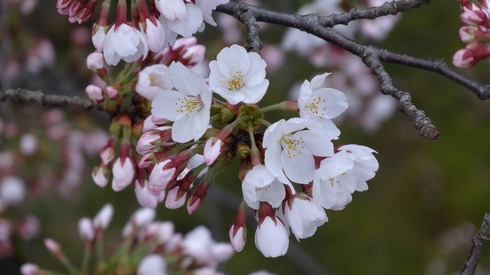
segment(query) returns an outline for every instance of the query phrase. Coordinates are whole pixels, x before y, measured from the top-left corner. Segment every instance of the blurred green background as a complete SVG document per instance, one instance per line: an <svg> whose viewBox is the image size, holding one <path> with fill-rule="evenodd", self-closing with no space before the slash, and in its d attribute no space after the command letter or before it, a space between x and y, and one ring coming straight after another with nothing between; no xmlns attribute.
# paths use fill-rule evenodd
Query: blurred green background
<svg viewBox="0 0 490 275"><path fill-rule="evenodd" d="M329 274L448 274L457 273L463 264L470 247L470 240L481 224L484 213L490 211L490 147L488 143L490 135L488 102L481 102L471 92L436 74L422 70L387 64L386 68L392 76L396 86L411 93L414 103L430 117L441 133L440 141L430 142L418 136L409 118L398 111L374 133L368 133L348 121L341 124L342 135L336 145L353 143L365 145L377 150L380 167L376 177L369 182L369 191L354 194L352 202L342 211L326 211L330 221L319 228L313 237L298 242L290 237L290 252L287 256L275 259L264 258L256 249L254 243L254 225L248 227L248 240L244 250L233 257L222 269L226 274L246 274L260 269L279 274L318 274L322 271ZM133 192L128 189L116 194L108 188L102 190L93 183L88 168L85 185L76 196L68 201L55 194L27 201L21 208L40 217L41 235L30 242L16 242L18 261L31 261L55 268L58 264L48 256L42 244L43 238L52 237L60 242L70 256L77 259L82 251L82 243L78 240L77 223L81 216L92 217L107 201L115 205L115 218L110 227L115 240L130 214L138 208ZM424 58L443 58L450 64L454 52L465 45L459 40L458 29L463 25L459 18L460 8L457 0L434 0L430 5L405 13L389 37L376 45L397 52ZM53 40L58 54L56 67L36 81L25 83L33 88L38 85L61 93L64 86L59 83L68 82L81 93L88 78L81 69L72 64L73 60L82 60L89 51L75 52L68 47L68 31L76 26L67 22L67 18L56 13L54 1L40 1L40 8L30 20L32 28ZM240 185L234 168L221 174L214 185L220 187L211 191L203 207L190 217L184 209L168 210L161 204L157 209L159 219L175 221L177 231L186 232L202 223L213 230L214 238L221 241L228 241L228 226L233 221L237 203L226 192L240 195ZM268 75L271 84L267 99L271 103L284 99L291 85L322 71L291 54L285 62L283 70ZM212 60L224 43L219 41L219 32L207 25L205 32L199 35L200 43L208 45L207 57ZM489 67L490 61L485 60L463 73L482 82L490 82ZM269 0L267 6L292 12L308 1L277 1ZM279 43L285 28L273 26L262 35L266 43ZM482 261L479 274L490 274L490 254L488 250ZM106 126L109 119L93 110L93 118Z"/></svg>

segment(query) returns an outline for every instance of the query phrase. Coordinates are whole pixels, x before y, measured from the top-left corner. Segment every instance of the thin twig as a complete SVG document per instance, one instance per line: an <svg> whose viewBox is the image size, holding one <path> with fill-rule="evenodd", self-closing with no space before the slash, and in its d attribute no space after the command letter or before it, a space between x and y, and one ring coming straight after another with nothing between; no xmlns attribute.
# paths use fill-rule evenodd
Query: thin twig
<svg viewBox="0 0 490 275"><path fill-rule="evenodd" d="M97 106L90 100L86 99L76 96L71 96L52 94L47 94L40 90L32 90L20 88L15 89L8 89L0 92L0 101L4 101L8 99L20 103L34 103L40 105L56 107L61 107L72 106L79 107L86 110L89 110Z"/></svg>
<svg viewBox="0 0 490 275"><path fill-rule="evenodd" d="M490 213L486 213L482 224L480 229L472 241L472 246L469 254L466 260L463 268L460 274L463 275L472 275L474 274L479 261L486 247L490 245Z"/></svg>
<svg viewBox="0 0 490 275"><path fill-rule="evenodd" d="M347 12L337 14L333 14L326 16L319 16L318 20L322 26L331 27L341 24L345 25L352 21L362 19L375 19L383 16L390 15L394 15L399 13L408 11L415 8L418 8L429 3L432 0L401 0L397 1L386 2L378 7L374 7L362 9L352 9Z"/></svg>

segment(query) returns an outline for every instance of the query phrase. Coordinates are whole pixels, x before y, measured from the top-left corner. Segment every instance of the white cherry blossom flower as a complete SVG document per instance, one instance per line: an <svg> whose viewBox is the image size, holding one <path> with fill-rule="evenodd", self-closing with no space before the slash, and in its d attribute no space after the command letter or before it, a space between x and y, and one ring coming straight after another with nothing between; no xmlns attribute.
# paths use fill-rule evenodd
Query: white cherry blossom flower
<svg viewBox="0 0 490 275"><path fill-rule="evenodd" d="M278 180L276 178L264 165L256 165L246 175L242 183L242 190L244 199L248 206L258 210L260 201L267 202L273 207L279 207L285 196L284 184Z"/></svg>
<svg viewBox="0 0 490 275"><path fill-rule="evenodd" d="M337 149L341 152L345 151L350 156L353 161L353 168L351 172L356 179L357 182L356 191L364 191L368 189L366 181L371 179L375 176L375 172L379 169L379 163L372 153L376 153L376 151L368 147L359 145L351 144L353 145L343 145Z"/></svg>
<svg viewBox="0 0 490 275"><path fill-rule="evenodd" d="M185 1L179 0L155 0L155 5L158 11L167 19L171 21L184 19L186 15L186 12Z"/></svg>
<svg viewBox="0 0 490 275"><path fill-rule="evenodd" d="M325 157L333 155L333 145L326 135L324 129L304 129L310 125L307 120L297 118L293 118L286 121L283 119L273 124L265 130L262 147L266 148L265 155L265 164L269 170L274 176L279 177L285 174L291 181L305 184L312 181L315 168L315 163L314 156Z"/></svg>
<svg viewBox="0 0 490 275"><path fill-rule="evenodd" d="M152 104L152 114L157 117L164 118L173 121L172 130L172 140L183 143L193 139L197 140L202 137L209 124L210 116L210 109L212 97L211 92L206 85L202 77L194 74L187 68L180 63L173 62L169 67L169 78L176 90L169 90L155 98Z"/></svg>
<svg viewBox="0 0 490 275"><path fill-rule="evenodd" d="M119 25L113 24L107 33L105 39L104 38L103 50L105 61L110 65L117 65L121 59L128 63L136 61L141 58L145 59L148 53L148 43L144 35L136 28L126 23L123 23Z"/></svg>
<svg viewBox="0 0 490 275"><path fill-rule="evenodd" d="M153 64L155 65L148 66L138 73L138 81L135 88L136 92L142 96L149 100L153 100L159 95L163 93L164 91L172 89L173 86L170 81L168 74L168 67L162 64Z"/></svg>
<svg viewBox="0 0 490 275"><path fill-rule="evenodd" d="M262 99L265 94L269 84L269 80L265 79L266 75L265 69L266 65L265 61L256 53L248 53L243 46L233 45L231 47L223 49L217 56L217 60L211 61L209 65L210 69L209 84L213 91L214 91L227 100L231 104L235 105L241 102L249 104L256 103Z"/></svg>
<svg viewBox="0 0 490 275"><path fill-rule="evenodd" d="M293 198L295 199L290 200L290 204L286 203L280 210L284 211L284 215L291 230L291 231L298 239L302 239L310 237L315 233L317 228L323 224L328 221L325 211L318 205L313 202L310 197L298 195Z"/></svg>
<svg viewBox="0 0 490 275"><path fill-rule="evenodd" d="M266 257L277 257L286 254L289 244L288 233L283 222L279 218L272 216L266 216L263 220L259 221L256 231L255 236L255 243L258 250Z"/></svg>
<svg viewBox="0 0 490 275"><path fill-rule="evenodd" d="M329 73L325 73L314 77L311 82L305 80L300 89L300 93L298 99L298 105L300 117L303 118L324 123L331 123L330 120L338 116L346 110L348 106L347 99L344 93L338 90L330 88L322 88L321 86L325 80Z"/></svg>

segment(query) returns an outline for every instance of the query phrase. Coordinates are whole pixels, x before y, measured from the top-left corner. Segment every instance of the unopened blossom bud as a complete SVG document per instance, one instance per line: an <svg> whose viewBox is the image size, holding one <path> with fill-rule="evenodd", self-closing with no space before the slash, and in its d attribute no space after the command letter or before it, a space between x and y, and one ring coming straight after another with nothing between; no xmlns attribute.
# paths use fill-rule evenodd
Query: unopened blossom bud
<svg viewBox="0 0 490 275"><path fill-rule="evenodd" d="M149 184L147 180L146 180L142 183L138 180L137 179L135 185L135 189L134 191L136 195L136 197L141 206L151 208L156 208L159 202L163 201L164 198L166 193L163 190L157 193L153 193L149 188Z"/></svg>
<svg viewBox="0 0 490 275"><path fill-rule="evenodd" d="M170 182L174 179L175 179L176 173L176 169L171 160L167 159L156 164L153 168L150 174L149 179L149 184L153 187L157 188L161 190L165 189Z"/></svg>
<svg viewBox="0 0 490 275"><path fill-rule="evenodd" d="M475 26L479 26L480 25L488 28L490 26L490 22L489 18L486 13L482 10L478 8L475 8L471 10L469 9L464 9L460 16L461 20L466 24Z"/></svg>
<svg viewBox="0 0 490 275"><path fill-rule="evenodd" d="M144 21L144 23L140 24L140 30L145 36L148 43L148 47L150 51L154 52L158 52L162 50L166 45L166 33L165 28L160 21L153 16L152 16Z"/></svg>
<svg viewBox="0 0 490 275"><path fill-rule="evenodd" d="M103 166L95 166L92 173L92 178L97 185L102 188L103 188L108 184L109 178L109 170L107 167Z"/></svg>
<svg viewBox="0 0 490 275"><path fill-rule="evenodd" d="M165 245L165 250L169 252L175 252L179 250L183 241L183 237L182 234L178 233L175 233L169 238Z"/></svg>
<svg viewBox="0 0 490 275"><path fill-rule="evenodd" d="M221 153L222 151L223 142L219 139L215 138L210 138L206 141L203 153L204 157L204 161L209 167L216 160Z"/></svg>
<svg viewBox="0 0 490 275"><path fill-rule="evenodd" d="M246 228L243 226L237 226L233 223L230 228L229 233L230 240L234 250L238 252L242 251L246 242Z"/></svg>
<svg viewBox="0 0 490 275"><path fill-rule="evenodd" d="M99 154L102 161L103 165L107 165L113 160L115 155L114 148L115 144L113 143L115 142L113 138L112 138L110 139L109 139L106 145L100 150Z"/></svg>
<svg viewBox="0 0 490 275"><path fill-rule="evenodd" d="M104 99L103 92L101 88L95 85L90 84L90 85L87 86L85 90L88 96L92 101L99 102L103 100Z"/></svg>
<svg viewBox="0 0 490 275"><path fill-rule="evenodd" d="M160 131L158 130L153 130L143 133L143 134L138 141L136 148L136 152L140 154L141 155L143 155L149 152L149 151L153 151L159 147L161 139L160 138Z"/></svg>
<svg viewBox="0 0 490 275"><path fill-rule="evenodd" d="M145 227L151 223L154 219L156 214L156 210L149 208L140 208L132 215L131 220L132 224L137 228L141 228Z"/></svg>
<svg viewBox="0 0 490 275"><path fill-rule="evenodd" d="M113 179L112 183L112 187L114 191L120 191L129 185L133 181L135 173L135 166L132 159L129 157L123 158L119 157L113 165L112 169Z"/></svg>
<svg viewBox="0 0 490 275"><path fill-rule="evenodd" d="M142 259L138 266L137 270L137 274L142 275L164 275L168 274L167 271L167 266L164 259L162 255L156 254L149 254Z"/></svg>
<svg viewBox="0 0 490 275"><path fill-rule="evenodd" d="M17 177L11 176L5 176L0 183L0 201L5 205L14 205L18 204L23 201L26 191L25 184L23 180Z"/></svg>
<svg viewBox="0 0 490 275"><path fill-rule="evenodd" d="M102 52L105 38L106 38L106 32L108 27L103 25L100 25L96 23L93 25L92 32L92 41L95 48L97 52Z"/></svg>
<svg viewBox="0 0 490 275"><path fill-rule="evenodd" d="M258 250L266 257L276 257L281 256L286 254L289 244L288 233L283 222L278 218L274 216L265 216L265 218L261 219L258 224L255 235L255 243Z"/></svg>
<svg viewBox="0 0 490 275"><path fill-rule="evenodd" d="M185 204L186 200L186 191L179 188L181 187L177 186L168 191L167 197L165 203L165 207L169 209L175 209L179 208Z"/></svg>
<svg viewBox="0 0 490 275"><path fill-rule="evenodd" d="M112 99L116 99L119 94L119 91L115 88L111 86L107 86L109 87L106 87L106 91L109 98Z"/></svg>
<svg viewBox="0 0 490 275"><path fill-rule="evenodd" d="M93 52L87 56L86 63L88 69L94 72L103 68L104 67L104 63L103 54L99 52Z"/></svg>
<svg viewBox="0 0 490 275"><path fill-rule="evenodd" d="M82 240L86 241L87 242L92 242L95 238L95 232L94 227L91 220L88 218L84 217L79 220L78 226L79 234Z"/></svg>
<svg viewBox="0 0 490 275"><path fill-rule="evenodd" d="M159 226L157 232L154 234L157 236L157 240L159 244L165 244L174 234L175 229L174 228L174 224L171 222L159 222Z"/></svg>
<svg viewBox="0 0 490 275"><path fill-rule="evenodd" d="M41 274L39 267L37 265L30 263L26 263L21 266L20 271L22 275L37 275Z"/></svg>
<svg viewBox="0 0 490 275"><path fill-rule="evenodd" d="M155 65L148 66L138 73L138 81L135 88L136 92L142 96L149 100L153 100L159 95L173 88L173 86L169 78L168 67L162 64L153 64Z"/></svg>
<svg viewBox="0 0 490 275"><path fill-rule="evenodd" d="M147 168L151 166L155 163L157 162L154 152L148 152L141 158L138 164L138 167L141 168Z"/></svg>
<svg viewBox="0 0 490 275"><path fill-rule="evenodd" d="M247 230L245 226L246 213L248 208L246 203L242 202L237 212L234 223L230 226L229 235L231 244L237 253L243 250L246 240L247 234Z"/></svg>
<svg viewBox="0 0 490 275"><path fill-rule="evenodd" d="M20 142L20 150L24 155L29 156L35 153L38 149L38 142L37 137L32 134L25 134L21 137Z"/></svg>
<svg viewBox="0 0 490 275"><path fill-rule="evenodd" d="M45 239L44 242L46 248L52 253L56 256L58 257L62 257L63 253L58 243L55 241L51 239Z"/></svg>
<svg viewBox="0 0 490 275"><path fill-rule="evenodd" d="M110 204L106 204L96 215L93 220L93 225L96 230L98 229L105 230L110 222L113 216L114 210L113 206Z"/></svg>
<svg viewBox="0 0 490 275"><path fill-rule="evenodd" d="M201 45L196 45L186 49L182 55L181 58L180 62L187 65L188 66L194 66L200 62L204 59L206 49L205 46Z"/></svg>
<svg viewBox="0 0 490 275"><path fill-rule="evenodd" d="M490 56L490 45L478 43L479 42L475 42L468 45L463 49L458 50L453 57L453 64L458 67L463 68L467 68L472 66L481 60Z"/></svg>
<svg viewBox="0 0 490 275"><path fill-rule="evenodd" d="M206 227L202 226L199 226L194 229L186 234L185 238L182 243L182 249L184 254L193 258L198 262L208 264L215 261L212 254L212 248L214 241L212 240L210 231Z"/></svg>
<svg viewBox="0 0 490 275"><path fill-rule="evenodd" d="M212 246L212 253L217 262L223 262L229 259L234 253L234 248L228 243L217 243Z"/></svg>
<svg viewBox="0 0 490 275"><path fill-rule="evenodd" d="M170 122L166 119L162 118L155 117L157 116L150 115L144 120L143 127L143 133L149 131L149 130L153 130L159 127L163 126L168 122Z"/></svg>

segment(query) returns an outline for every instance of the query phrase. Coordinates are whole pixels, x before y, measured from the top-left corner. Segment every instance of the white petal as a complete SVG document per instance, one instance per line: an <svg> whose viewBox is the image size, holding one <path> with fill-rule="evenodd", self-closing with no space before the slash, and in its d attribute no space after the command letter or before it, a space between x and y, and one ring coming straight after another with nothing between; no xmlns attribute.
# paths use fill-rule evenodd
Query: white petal
<svg viewBox="0 0 490 275"><path fill-rule="evenodd" d="M313 179L313 174L315 170L315 164L313 156L309 151L303 150L300 154L299 151L294 152L294 156L292 155L288 155L288 151L284 150L281 153L281 161L284 172L289 179L294 182L305 184L310 183Z"/></svg>

